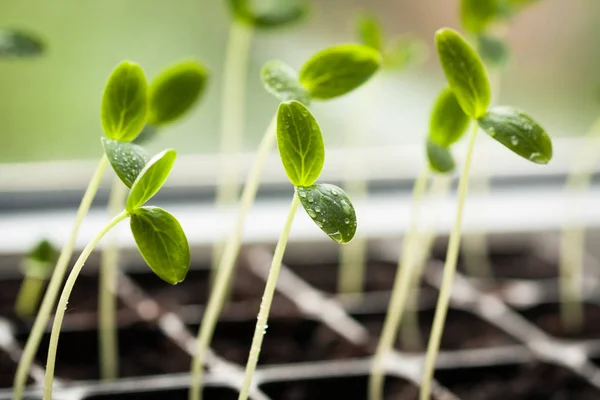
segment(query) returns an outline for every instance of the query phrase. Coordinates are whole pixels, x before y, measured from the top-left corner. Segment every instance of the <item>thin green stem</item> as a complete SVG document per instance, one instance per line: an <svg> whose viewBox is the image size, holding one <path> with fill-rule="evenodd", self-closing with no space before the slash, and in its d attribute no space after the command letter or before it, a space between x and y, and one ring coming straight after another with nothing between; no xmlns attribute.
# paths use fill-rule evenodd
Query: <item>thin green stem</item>
<svg viewBox="0 0 600 400"><path fill-rule="evenodd" d="M251 170L244 187L234 228L225 246L224 252L219 264L212 292L208 301L199 330L197 342L197 349L192 360L192 380L189 395L189 400L198 400L202 398L203 365L207 350L212 339L214 332L232 277L241 244L245 220L248 211L253 205L266 159L273 148L276 140L276 116L274 116L265 132L260 144Z"/></svg>
<svg viewBox="0 0 600 400"><path fill-rule="evenodd" d="M567 330L574 331L580 329L583 323L583 310L581 294L581 289L585 243L585 223L579 218L572 218L565 222L561 235L559 267L560 273L560 308L563 325ZM600 133L600 117L594 123L586 137L581 156L576 159L577 162L567 179L565 192L567 200L584 192L589 188L594 172L594 167L600 158L600 147L593 142ZM569 215L582 208L576 204L570 204L568 211Z"/></svg>
<svg viewBox="0 0 600 400"><path fill-rule="evenodd" d="M295 192L293 198L285 224L277 244L273 257L265 287L261 303L248 359L245 372L245 376L239 396L237 400L247 400L252 381L253 376L256 368L263 341L267 328L267 322L276 287L278 277L283 257L294 218L300 201L298 196Z"/></svg>
<svg viewBox="0 0 600 400"><path fill-rule="evenodd" d="M27 276L27 274L24 278L19 291L15 305L15 312L20 317L29 317L34 315L36 308L39 304L39 300L45 286L46 280L37 275Z"/></svg>
<svg viewBox="0 0 600 400"><path fill-rule="evenodd" d="M414 254L417 249L416 236L418 224L419 207L430 175L430 170L427 166L421 172L416 180L413 188L409 227L404 237L402 250L398 260L397 271L389 304L380 339L376 351L369 381L369 400L383 400L383 394L385 363L385 358L392 350L408 297L409 297Z"/></svg>
<svg viewBox="0 0 600 400"><path fill-rule="evenodd" d="M101 264L99 274L99 343L100 365L100 375L102 380L115 380L119 374L118 338L116 326L116 292L119 249L119 243L117 238L114 234L109 236L106 244L101 253ZM111 191L108 206L108 212L110 216L117 215L124 207L127 194L127 187L115 175Z"/></svg>
<svg viewBox="0 0 600 400"><path fill-rule="evenodd" d="M453 229L450 235L443 274L442 281L432 328L428 344L421 385L420 396L420 400L428 400L430 395L431 382L433 378L436 360L439 348L449 304L451 292L455 274L458 255L460 247L462 218L465 200L467 195L471 162L477 136L478 128L477 121L472 121L473 127L470 135L467 153L465 158L462 172L459 180L456 217Z"/></svg>
<svg viewBox="0 0 600 400"><path fill-rule="evenodd" d="M103 156L91 180L81 201L70 236L62 249L58 259L37 316L32 328L17 368L13 386L13 394L14 400L22 400L23 394L30 368L37 351L46 326L48 322L70 260L81 223L87 214L91 204L95 196L103 175L108 165L108 159Z"/></svg>
<svg viewBox="0 0 600 400"><path fill-rule="evenodd" d="M241 150L245 120L245 109L247 68L252 37L252 28L247 25L235 21L231 24L227 46L222 85L220 153L221 157L220 172L215 200L217 208L222 208L233 204L238 200L239 186L237 182L237 167L230 157ZM213 246L212 264L213 270L213 283L216 276L216 269L220 262L224 247L224 239L219 239Z"/></svg>
<svg viewBox="0 0 600 400"><path fill-rule="evenodd" d="M366 265L367 239L358 231L351 242L339 247L339 263L337 285L337 293L352 293L361 297L364 290L366 273ZM348 148L358 150L364 147L365 137L364 132L369 130L368 122L373 112L382 79L378 78L367 88L364 99L349 121L348 131L345 136ZM360 153L347 161L344 188L351 199L356 199L366 198L368 193L368 186L364 174L364 160Z"/></svg>
<svg viewBox="0 0 600 400"><path fill-rule="evenodd" d="M52 394L55 364L61 327L67 307L68 301L76 281L85 263L97 244L104 236L108 232L121 221L129 217L129 212L123 211L106 224L86 246L78 258L69 275L66 281L59 299L52 327L47 359L43 400L52 400Z"/></svg>

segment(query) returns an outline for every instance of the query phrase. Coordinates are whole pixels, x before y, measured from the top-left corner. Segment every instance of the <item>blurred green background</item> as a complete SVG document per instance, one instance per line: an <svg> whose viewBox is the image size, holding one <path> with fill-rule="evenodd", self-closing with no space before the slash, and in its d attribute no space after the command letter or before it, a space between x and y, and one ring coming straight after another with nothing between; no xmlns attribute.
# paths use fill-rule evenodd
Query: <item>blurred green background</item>
<svg viewBox="0 0 600 400"><path fill-rule="evenodd" d="M48 44L47 52L42 58L0 61L0 162L95 158L101 155L99 110L102 90L108 74L120 60L129 59L142 64L150 80L161 68L183 58L194 57L203 61L211 71L209 90L198 108L181 122L169 128L152 147L173 146L183 153L204 153L216 151L218 145L221 73L230 19L225 0L113 0L91 1L59 0L1 0L0 5L0 27L26 28L42 35ZM248 74L246 150L254 149L276 108L277 102L262 89L258 73L262 64L271 59L280 59L297 68L314 52L328 45L357 40L351 23L358 9L368 9L378 14L389 34L411 32L426 41L431 55L424 64L398 74L382 74L375 82L342 99L313 107L326 135L328 147L345 146L348 129L362 127L365 143L378 145L420 142L425 136L431 104L444 81L433 50L433 32L443 26L459 28L457 0L315 0L310 19L297 26L274 32L258 32L254 37ZM503 76L500 100L526 109L544 124L553 137L584 134L600 110L600 0L542 0L513 19L506 37L512 51L510 63Z"/></svg>

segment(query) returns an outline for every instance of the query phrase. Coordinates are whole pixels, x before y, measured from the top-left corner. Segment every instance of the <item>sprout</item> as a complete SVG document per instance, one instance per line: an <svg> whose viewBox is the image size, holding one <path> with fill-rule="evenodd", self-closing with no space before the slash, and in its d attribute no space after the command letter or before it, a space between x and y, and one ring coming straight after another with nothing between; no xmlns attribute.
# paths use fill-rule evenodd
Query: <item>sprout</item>
<svg viewBox="0 0 600 400"><path fill-rule="evenodd" d="M22 261L21 266L24 276L15 305L15 311L18 316L23 317L29 317L33 315L38 306L40 297L43 291L46 281L51 274L57 260L58 254L52 244L48 240L44 239L38 242Z"/></svg>

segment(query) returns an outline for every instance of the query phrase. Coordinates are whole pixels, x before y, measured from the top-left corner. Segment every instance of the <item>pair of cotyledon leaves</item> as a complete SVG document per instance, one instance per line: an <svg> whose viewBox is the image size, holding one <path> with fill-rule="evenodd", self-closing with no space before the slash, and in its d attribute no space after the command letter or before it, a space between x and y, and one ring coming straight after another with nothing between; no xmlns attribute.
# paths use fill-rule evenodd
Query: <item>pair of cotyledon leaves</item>
<svg viewBox="0 0 600 400"><path fill-rule="evenodd" d="M130 227L141 255L155 274L168 283L175 284L182 281L186 276L190 263L190 253L187 239L177 219L164 209L144 205L161 189L169 174L176 158L176 152L170 148L149 159L143 148L131 142L137 137L146 125L160 126L173 121L188 111L200 96L204 88L207 75L206 70L196 62L184 62L168 69L159 75L149 87L142 69L139 65L125 61L118 65L109 78L102 98L101 118L106 137L101 138L105 153L117 175L130 190L125 208L130 217Z"/></svg>
<svg viewBox="0 0 600 400"><path fill-rule="evenodd" d="M438 55L450 88L442 91L435 104L430 121L430 131L427 143L427 152L430 164L435 171L447 172L455 168L449 149L465 132L471 119L476 120L480 128L515 153L535 163L542 164L548 163L552 157L552 141L545 131L534 119L524 112L511 106L500 106L490 107L491 91L487 73L479 55L458 33L446 27L436 32L435 39Z"/></svg>
<svg viewBox="0 0 600 400"><path fill-rule="evenodd" d="M267 11L258 11L253 5L251 0L229 0L229 5L235 19L241 23L260 29L265 29L281 27L287 25L297 22L307 15L308 11L308 2L305 0L297 0L287 1Z"/></svg>
<svg viewBox="0 0 600 400"><path fill-rule="evenodd" d="M407 34L395 36L388 41L385 37L382 26L378 18L370 12L363 11L359 13L356 19L356 28L359 39L361 43L374 49L381 53L383 69L402 70L413 64L417 64L423 61L427 55L427 49L422 40Z"/></svg>
<svg viewBox="0 0 600 400"><path fill-rule="evenodd" d="M309 59L302 67L299 75L288 65L280 61L271 61L265 64L261 72L261 78L266 89L282 102L279 107L277 115L277 139L280 156L288 178L295 187L301 203L308 214L319 228L338 243L347 243L354 237L357 225L355 210L346 193L338 187L328 184L316 183L324 165L325 151L322 133L317 121L306 106L313 99L329 99L341 96L355 89L367 81L381 66L381 57L378 51L370 47L356 44L347 44L331 47L319 52Z"/></svg>

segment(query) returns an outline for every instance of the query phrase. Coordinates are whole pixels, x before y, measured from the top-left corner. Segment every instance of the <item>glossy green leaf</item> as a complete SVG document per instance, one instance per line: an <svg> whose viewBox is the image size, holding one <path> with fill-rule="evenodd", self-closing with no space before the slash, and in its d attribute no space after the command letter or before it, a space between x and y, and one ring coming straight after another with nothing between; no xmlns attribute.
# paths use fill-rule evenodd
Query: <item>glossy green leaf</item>
<svg viewBox="0 0 600 400"><path fill-rule="evenodd" d="M447 173L453 171L455 168L455 163L451 153L449 149L436 143L428 137L426 144L426 148L427 156L430 168L434 171L440 173Z"/></svg>
<svg viewBox="0 0 600 400"><path fill-rule="evenodd" d="M310 104L310 96L301 84L299 83L297 73L290 66L280 61L274 60L266 63L261 70L261 79L266 90L272 94L278 99L283 102L294 100L298 101L306 105Z"/></svg>
<svg viewBox="0 0 600 400"><path fill-rule="evenodd" d="M130 212L143 205L160 190L167 178L171 170L176 158L176 151L172 149L167 149L156 155L149 161L133 183L126 204L126 210Z"/></svg>
<svg viewBox="0 0 600 400"><path fill-rule="evenodd" d="M544 129L531 117L522 111L510 106L497 106L490 109L488 113L478 120L479 126L496 140L517 154L537 164L546 164L552 159L552 143L550 138Z"/></svg>
<svg viewBox="0 0 600 400"><path fill-rule="evenodd" d="M0 58L10 58L33 57L41 55L44 51L46 46L43 40L33 33L14 29L0 29Z"/></svg>
<svg viewBox="0 0 600 400"><path fill-rule="evenodd" d="M184 280L189 269L190 263L190 251L187 238L181 226L175 217L163 209L156 207L140 207L133 212L130 219L130 226L138 248L142 256L148 265L156 275L167 283L176 284Z"/></svg>
<svg viewBox="0 0 600 400"><path fill-rule="evenodd" d="M429 139L441 146L448 147L458 141L465 133L469 125L470 119L464 112L460 106L453 92L450 88L445 88L440 94L436 100L430 117L429 134Z"/></svg>
<svg viewBox="0 0 600 400"><path fill-rule="evenodd" d="M26 277L33 277L41 279L46 279L53 270L58 257L58 252L48 240L43 239L36 244L22 261L21 267Z"/></svg>
<svg viewBox="0 0 600 400"><path fill-rule="evenodd" d="M144 73L140 65L127 61L122 61L115 69L110 76L106 84L102 100L101 113L102 126L107 137L114 140L131 141L137 137L145 125L147 112L148 94L148 87Z"/></svg>
<svg viewBox="0 0 600 400"><path fill-rule="evenodd" d="M348 44L331 47L319 52L309 59L302 67L300 73L300 81L313 98L320 99L329 99L343 95L355 89L364 83L378 70L381 63L381 57L379 52L367 46L354 44Z"/></svg>
<svg viewBox="0 0 600 400"><path fill-rule="evenodd" d="M475 33L479 33L485 30L492 21L496 18L499 8L499 0L461 0L460 10L461 22L465 29Z"/></svg>
<svg viewBox="0 0 600 400"><path fill-rule="evenodd" d="M133 143L140 145L143 144L148 143L152 141L157 137L159 133L159 129L155 126L151 124L147 123L146 124L138 136L134 139Z"/></svg>
<svg viewBox="0 0 600 400"><path fill-rule="evenodd" d="M162 125L173 121L179 118L191 109L204 92L208 77L208 71L204 66L195 61L184 61L169 67L161 72L152 82L149 88L149 99L148 122L156 126Z"/></svg>
<svg viewBox="0 0 600 400"><path fill-rule="evenodd" d="M487 73L482 61L474 49L454 30L447 28L436 31L435 40L439 58L450 87L454 92L464 112L472 118L477 119L485 114L491 100L491 91Z"/></svg>
<svg viewBox="0 0 600 400"><path fill-rule="evenodd" d="M338 187L330 184L320 184L319 183L306 187L296 187L296 191L302 205L308 214L322 231L326 233L330 238L339 243L347 243L354 237L357 227L356 213L352 204L346 193Z"/></svg>
<svg viewBox="0 0 600 400"><path fill-rule="evenodd" d="M318 179L324 164L325 152L321 130L316 120L307 108L296 100L285 103L281 103L278 110L277 119L277 139L280 156L287 175L292 184L296 186L310 186Z"/></svg>
<svg viewBox="0 0 600 400"><path fill-rule="evenodd" d="M397 70L402 70L412 66L420 64L425 61L428 55L428 49L424 42L420 39L411 35L406 34L397 36L391 39L390 43L385 48L383 52L383 64L386 69Z"/></svg>
<svg viewBox="0 0 600 400"><path fill-rule="evenodd" d="M149 159L145 150L139 146L129 142L122 142L102 137L101 140L107 157L116 174L127 187L131 188L133 183L145 166Z"/></svg>
<svg viewBox="0 0 600 400"><path fill-rule="evenodd" d="M378 51L382 51L384 42L383 35L383 31L380 22L375 15L367 11L363 11L358 14L356 21L357 32L361 43Z"/></svg>
<svg viewBox="0 0 600 400"><path fill-rule="evenodd" d="M477 41L478 52L485 63L490 66L501 68L507 64L509 57L509 50L507 45L502 40L486 35L479 35Z"/></svg>
<svg viewBox="0 0 600 400"><path fill-rule="evenodd" d="M280 27L298 22L306 16L308 12L308 5L306 0L287 1L266 11L258 11L254 9L251 0L228 0L234 16L239 22L261 29L267 29Z"/></svg>

